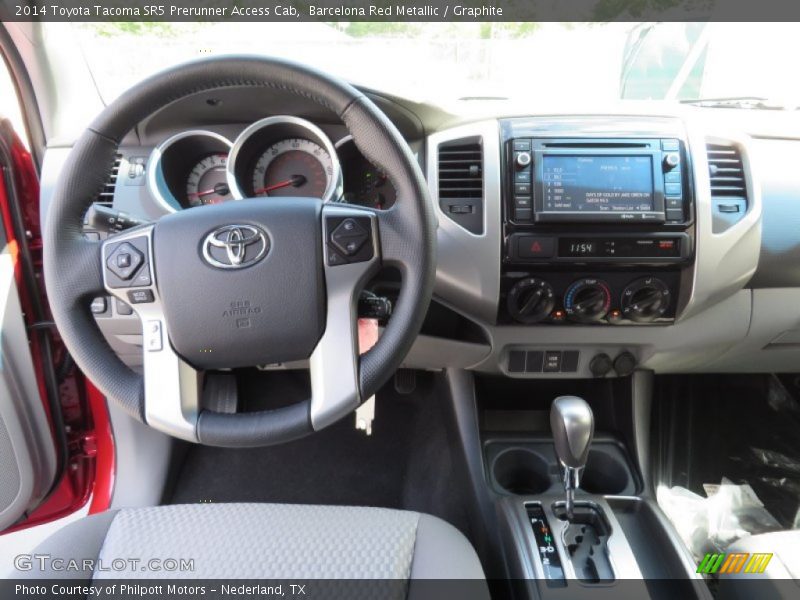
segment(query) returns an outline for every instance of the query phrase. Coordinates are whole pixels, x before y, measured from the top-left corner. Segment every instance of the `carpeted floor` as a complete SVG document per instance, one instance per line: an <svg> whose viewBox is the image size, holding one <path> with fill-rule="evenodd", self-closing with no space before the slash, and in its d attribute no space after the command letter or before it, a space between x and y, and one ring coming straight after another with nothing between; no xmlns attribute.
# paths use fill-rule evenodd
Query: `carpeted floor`
<svg viewBox="0 0 800 600"><path fill-rule="evenodd" d="M176 471L166 503L233 502L269 502L375 506L417 510L441 516L467 534L465 512L459 500L459 486L466 486L461 463L449 436L451 426L445 400L437 396L434 375L420 375L416 393L406 396L397 394L390 382L378 395L373 435L368 437L354 428L354 417L349 417L323 431L301 440L273 447L249 449L225 449L200 446L190 446ZM281 404L307 397L308 389L307 375L293 372L253 374L240 385L243 395L251 397L248 410L263 408L253 397L280 398Z"/></svg>

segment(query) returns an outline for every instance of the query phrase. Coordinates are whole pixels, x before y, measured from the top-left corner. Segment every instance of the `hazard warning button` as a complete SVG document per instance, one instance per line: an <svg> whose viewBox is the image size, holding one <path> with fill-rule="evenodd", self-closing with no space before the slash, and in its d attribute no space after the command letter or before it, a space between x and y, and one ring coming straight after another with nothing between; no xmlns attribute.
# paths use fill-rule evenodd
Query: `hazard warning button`
<svg viewBox="0 0 800 600"><path fill-rule="evenodd" d="M517 253L519 257L528 259L533 258L550 258L554 256L555 244L555 238L543 237L528 235L522 235L517 238Z"/></svg>

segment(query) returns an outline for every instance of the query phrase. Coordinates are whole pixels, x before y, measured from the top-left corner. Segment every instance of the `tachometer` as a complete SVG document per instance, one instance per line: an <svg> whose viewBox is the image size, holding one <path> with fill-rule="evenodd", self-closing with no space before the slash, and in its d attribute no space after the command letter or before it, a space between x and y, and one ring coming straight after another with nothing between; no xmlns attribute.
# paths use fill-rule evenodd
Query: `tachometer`
<svg viewBox="0 0 800 600"><path fill-rule="evenodd" d="M274 143L261 154L254 166L251 184L254 196L298 196L323 198L333 176L334 166L330 154L317 143L301 138L289 138Z"/></svg>
<svg viewBox="0 0 800 600"><path fill-rule="evenodd" d="M227 180L226 172L227 154L219 153L207 156L197 163L189 174L186 185L186 193L188 204L192 206L198 206L206 204L216 204L232 199Z"/></svg>

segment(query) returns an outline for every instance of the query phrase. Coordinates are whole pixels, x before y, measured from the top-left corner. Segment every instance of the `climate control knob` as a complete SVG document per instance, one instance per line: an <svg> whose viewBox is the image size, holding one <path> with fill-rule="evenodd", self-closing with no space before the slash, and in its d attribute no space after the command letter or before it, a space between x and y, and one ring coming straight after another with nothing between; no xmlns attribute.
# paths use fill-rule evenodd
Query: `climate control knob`
<svg viewBox="0 0 800 600"><path fill-rule="evenodd" d="M547 282L536 278L525 278L515 283L508 293L507 304L509 312L516 321L527 324L531 324L541 321L549 316L555 306L555 297L553 289Z"/></svg>
<svg viewBox="0 0 800 600"><path fill-rule="evenodd" d="M601 280L590 278L585 278L572 283L566 291L564 301L565 311L570 319L579 322L587 323L601 321L609 311L611 304L611 295L608 285Z"/></svg>
<svg viewBox="0 0 800 600"><path fill-rule="evenodd" d="M623 317L636 322L650 322L664 315L670 306L671 294L667 285L659 279L654 277L646 277L634 281L627 286L623 292L621 300Z"/></svg>

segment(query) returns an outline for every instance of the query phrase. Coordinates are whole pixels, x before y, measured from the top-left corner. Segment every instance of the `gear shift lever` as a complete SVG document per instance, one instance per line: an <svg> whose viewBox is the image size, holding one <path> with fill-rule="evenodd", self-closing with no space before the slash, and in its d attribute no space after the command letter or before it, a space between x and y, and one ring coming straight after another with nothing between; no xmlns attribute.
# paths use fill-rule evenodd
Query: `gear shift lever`
<svg viewBox="0 0 800 600"><path fill-rule="evenodd" d="M554 438L554 444L557 456L564 469L564 485L566 493L566 511L568 520L572 522L574 515L574 492L579 485L581 472L585 466L591 441L593 436L594 425L593 414L589 405L581 398L574 396L560 396L553 401L550 413L550 423Z"/></svg>

